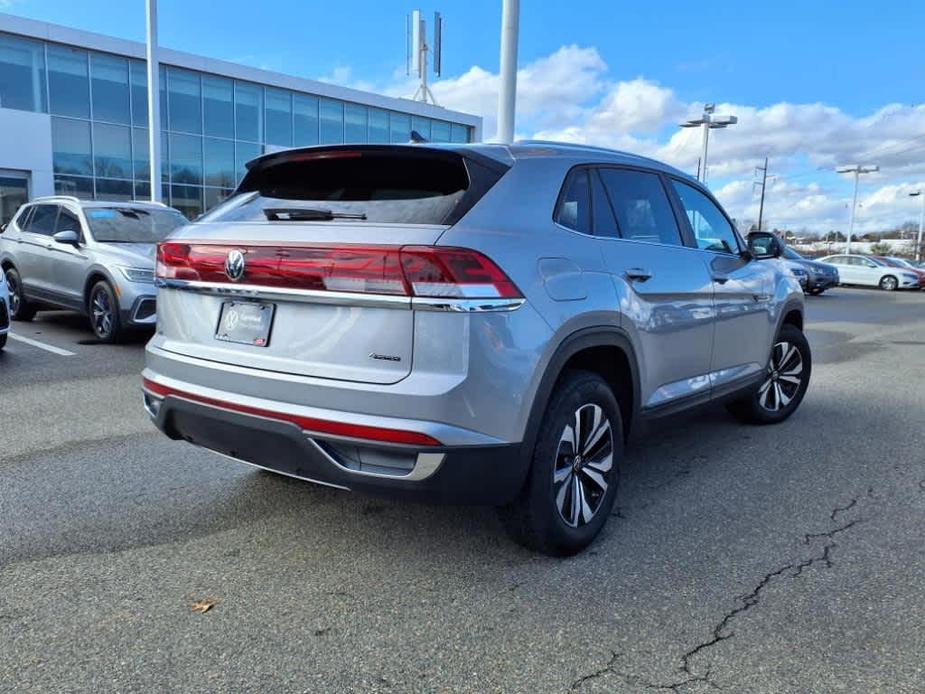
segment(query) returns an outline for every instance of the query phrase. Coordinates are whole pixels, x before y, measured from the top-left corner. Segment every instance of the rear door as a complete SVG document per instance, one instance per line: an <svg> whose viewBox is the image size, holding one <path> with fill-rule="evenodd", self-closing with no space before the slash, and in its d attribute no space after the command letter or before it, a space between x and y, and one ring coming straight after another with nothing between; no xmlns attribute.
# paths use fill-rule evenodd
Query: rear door
<svg viewBox="0 0 925 694"><path fill-rule="evenodd" d="M49 298L49 287L51 244L59 209L57 204L35 204L33 213L19 235L21 243L17 249L17 265L26 294L33 297Z"/></svg>
<svg viewBox="0 0 925 694"><path fill-rule="evenodd" d="M413 367L415 314L411 296L439 290L441 273L437 265L455 260L435 260L428 254L441 234L491 187L506 170L450 151L419 147L319 147L269 155L252 164L236 195L197 222L174 234L158 251L158 338L160 348L194 357L274 372L387 385L406 377ZM433 281L411 287L405 274L410 268ZM464 271L480 272L468 259L459 261ZM247 323L255 329L252 334L239 327Z"/></svg>
<svg viewBox="0 0 925 694"><path fill-rule="evenodd" d="M697 187L672 177L671 183L700 256L707 267L714 297L715 324L710 373L712 387L718 388L766 369L776 326L772 302L776 261L758 261L742 256L744 245L731 222L714 200Z"/></svg>
<svg viewBox="0 0 925 694"><path fill-rule="evenodd" d="M602 167L589 170L594 191L595 234L602 237L601 246L619 296L626 298L622 311L631 321L629 328L635 335L639 351L643 408L651 408L666 405L685 397L708 394L710 385L708 377L713 336L712 315L713 292L706 268L697 252L683 245L681 232L662 179L657 173L629 168Z"/></svg>

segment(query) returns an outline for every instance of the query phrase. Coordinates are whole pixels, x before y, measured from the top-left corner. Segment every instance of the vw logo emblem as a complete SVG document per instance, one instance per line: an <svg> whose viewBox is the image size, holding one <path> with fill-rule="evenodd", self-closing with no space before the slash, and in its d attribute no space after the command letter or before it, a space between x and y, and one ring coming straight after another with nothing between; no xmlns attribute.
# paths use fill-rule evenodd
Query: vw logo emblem
<svg viewBox="0 0 925 694"><path fill-rule="evenodd" d="M225 272L229 279L233 281L238 281L242 279L244 275L246 262L244 254L239 250L232 250L227 255L224 266Z"/></svg>

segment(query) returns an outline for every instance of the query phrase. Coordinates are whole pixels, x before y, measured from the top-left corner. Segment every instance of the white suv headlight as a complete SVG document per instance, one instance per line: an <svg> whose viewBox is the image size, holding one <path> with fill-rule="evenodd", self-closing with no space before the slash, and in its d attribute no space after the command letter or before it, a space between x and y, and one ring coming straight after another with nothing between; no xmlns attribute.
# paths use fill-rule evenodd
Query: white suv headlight
<svg viewBox="0 0 925 694"><path fill-rule="evenodd" d="M154 279L154 270L142 268L124 267L119 266L119 269L128 281L136 282L153 283Z"/></svg>

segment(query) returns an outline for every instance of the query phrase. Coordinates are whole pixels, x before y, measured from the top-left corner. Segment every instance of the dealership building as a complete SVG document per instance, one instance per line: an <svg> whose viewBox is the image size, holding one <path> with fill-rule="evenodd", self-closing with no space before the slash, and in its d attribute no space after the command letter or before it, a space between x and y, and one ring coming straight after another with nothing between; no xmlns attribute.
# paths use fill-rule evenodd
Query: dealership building
<svg viewBox="0 0 925 694"><path fill-rule="evenodd" d="M144 44L0 13L0 222L6 222L21 203L36 196L58 194L109 200L149 199L150 191L148 158L147 85ZM344 143L407 143L413 129L432 142L463 142L480 140L482 118L407 99L395 98L160 48L160 81L162 199L192 217L226 197L241 179L246 162L263 153L293 146Z"/></svg>

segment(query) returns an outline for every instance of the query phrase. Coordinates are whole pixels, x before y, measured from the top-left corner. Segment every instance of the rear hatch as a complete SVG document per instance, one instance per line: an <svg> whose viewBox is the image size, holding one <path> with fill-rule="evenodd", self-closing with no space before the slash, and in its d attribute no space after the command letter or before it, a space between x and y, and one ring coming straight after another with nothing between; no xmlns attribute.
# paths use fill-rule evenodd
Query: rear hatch
<svg viewBox="0 0 925 694"><path fill-rule="evenodd" d="M413 295L439 296L462 289L448 286L446 277L483 272L478 259L433 248L444 231L461 218L505 172L508 166L464 149L414 146L340 146L291 150L255 159L234 196L196 222L180 231L158 247L158 339L161 349L198 358L281 373L380 384L396 383L412 370L414 331Z"/></svg>

